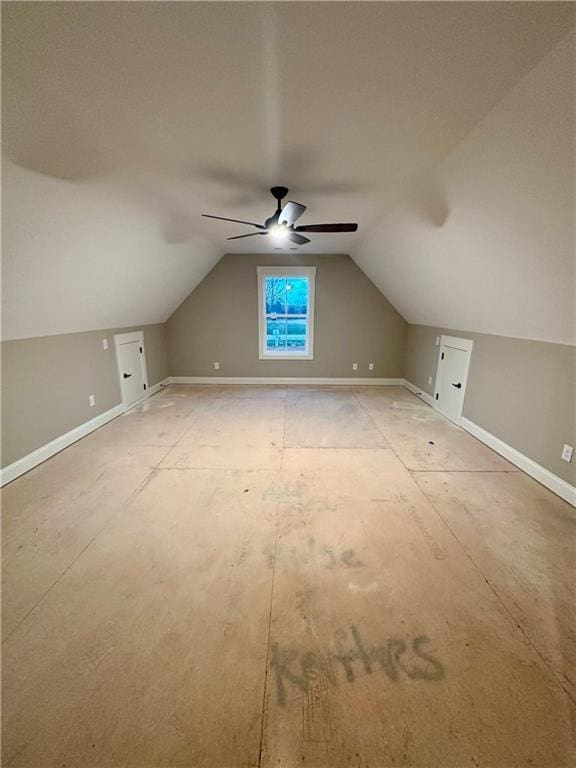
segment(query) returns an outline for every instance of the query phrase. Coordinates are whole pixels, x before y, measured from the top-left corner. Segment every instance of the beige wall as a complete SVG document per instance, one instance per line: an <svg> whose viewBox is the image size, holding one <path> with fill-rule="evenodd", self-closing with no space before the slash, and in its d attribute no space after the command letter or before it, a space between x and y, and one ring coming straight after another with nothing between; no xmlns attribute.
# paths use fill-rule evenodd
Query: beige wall
<svg viewBox="0 0 576 768"><path fill-rule="evenodd" d="M293 256L227 254L167 321L170 374L174 376L325 377L401 377L406 322L347 255ZM257 265L296 265L316 266L314 361L259 360L258 339ZM352 371L352 362L359 362L359 371ZM213 362L220 362L220 371L214 371ZM375 362L374 371L368 371L368 362Z"/></svg>
<svg viewBox="0 0 576 768"><path fill-rule="evenodd" d="M25 339L2 342L2 467L6 466L83 423L108 410L121 402L113 334L138 328L123 328ZM165 330L163 325L143 326L149 384L152 386L168 376L166 354ZM95 394L96 406L90 408L88 400L90 394ZM102 338L108 338L109 348L105 351L102 346Z"/></svg>
<svg viewBox="0 0 576 768"><path fill-rule="evenodd" d="M576 447L576 350L573 346L415 325L408 325L404 372L405 378L433 396L434 386L428 384L428 377L435 381L438 352L435 340L442 333L472 339L474 344L464 405L463 415L569 483L576 484L576 456L569 465L560 456L564 442Z"/></svg>
<svg viewBox="0 0 576 768"><path fill-rule="evenodd" d="M281 257L284 264L300 263L317 266L315 359L311 361L259 361L256 265L278 264L278 257L227 255L171 317L167 323L143 327L150 387L170 375L187 376L404 377L432 395L437 363L436 336L446 332L475 340L463 415L571 484L576 484L576 460L569 464L559 459L563 443L576 445L576 349L571 346L417 325L408 325L347 256ZM136 328L121 328L2 342L2 467L13 462L121 402L113 336ZM89 408L88 395L95 394L97 406ZM102 338L109 338L109 350L102 350ZM214 359L222 363L219 373L212 368ZM375 371L366 370L369 361L375 361ZM355 360L360 366L356 374L350 367Z"/></svg>

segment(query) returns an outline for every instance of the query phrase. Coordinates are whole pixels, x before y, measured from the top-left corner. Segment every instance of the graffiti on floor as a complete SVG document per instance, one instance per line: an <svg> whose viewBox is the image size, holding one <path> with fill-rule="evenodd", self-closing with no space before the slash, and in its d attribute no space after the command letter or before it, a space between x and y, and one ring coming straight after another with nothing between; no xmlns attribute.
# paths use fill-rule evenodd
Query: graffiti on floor
<svg viewBox="0 0 576 768"><path fill-rule="evenodd" d="M320 545L311 537L305 545L288 545L279 541L275 549L271 544L264 547L263 552L267 558L269 568L273 566L274 560L290 562L296 565L311 565L315 563L327 569L352 569L361 568L365 565L353 549L342 549Z"/></svg>
<svg viewBox="0 0 576 768"><path fill-rule="evenodd" d="M342 551L335 550L325 547L321 549L321 554L326 556L329 562L324 566L327 568L336 568L340 567L353 568L360 568L365 564L358 558L353 549L349 549Z"/></svg>
<svg viewBox="0 0 576 768"><path fill-rule="evenodd" d="M277 641L271 644L271 666L274 671L278 706L285 706L287 699L287 692L291 687L307 695L315 687L321 692L324 681L336 686L343 678L353 684L358 675L382 672L388 680L395 683L404 680L434 682L444 678L444 667L427 648L431 641L423 635L407 640L399 638L389 638L378 644L371 644L364 639L359 627L353 625L348 629L340 629L336 631L328 653L324 654L283 647Z"/></svg>
<svg viewBox="0 0 576 768"><path fill-rule="evenodd" d="M295 593L295 605L298 612L309 628L313 627L318 614L317 599L316 600L318 591L316 587L312 586L308 586Z"/></svg>
<svg viewBox="0 0 576 768"><path fill-rule="evenodd" d="M398 682L404 675L411 680L438 681L444 677L444 669L440 662L424 648L431 642L427 636L419 636L413 639L411 643L399 638L390 638L380 645L369 646L365 644L358 627L352 625L349 632L345 630L338 630L335 634L337 651L336 658L343 666L347 680L354 683L356 675L356 665L359 661L364 673L371 674L376 667L382 669L391 681ZM350 636L354 642L350 644Z"/></svg>

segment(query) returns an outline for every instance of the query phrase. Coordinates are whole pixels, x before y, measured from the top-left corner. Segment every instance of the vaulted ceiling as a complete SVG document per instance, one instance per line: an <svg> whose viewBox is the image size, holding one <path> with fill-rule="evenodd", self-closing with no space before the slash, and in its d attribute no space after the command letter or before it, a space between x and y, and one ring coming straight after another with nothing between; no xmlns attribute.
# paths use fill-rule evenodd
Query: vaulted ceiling
<svg viewBox="0 0 576 768"><path fill-rule="evenodd" d="M290 198L307 204L306 222L358 221L359 234L317 236L301 252L349 252L409 321L567 342L574 313L566 283L574 269L569 250L570 182L570 145L573 40L566 38L575 21L571 3L242 3L25 3L3 3L3 97L4 339L164 321L224 253L271 251L266 237L227 242L226 237L248 231L244 227L200 218L202 211L256 222L265 219L274 206L267 187L277 183L290 187ZM508 163L533 156L534 142L554 145L522 179L507 179ZM551 237L538 240L534 219L552 207ZM522 237L511 236L502 215L527 221ZM529 88L538 88L549 101L536 105ZM541 127L535 132L523 129L522 116ZM548 109L548 130L542 124L541 109ZM561 195L560 214L549 195ZM555 169L554 181L546 181L550 163ZM507 188L521 203L507 202Z"/></svg>

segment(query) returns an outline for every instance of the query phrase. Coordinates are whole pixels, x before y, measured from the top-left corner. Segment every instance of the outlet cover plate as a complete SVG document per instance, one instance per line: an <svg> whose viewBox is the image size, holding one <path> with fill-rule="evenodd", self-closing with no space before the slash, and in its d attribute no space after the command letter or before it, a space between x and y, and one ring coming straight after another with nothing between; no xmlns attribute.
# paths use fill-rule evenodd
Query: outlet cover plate
<svg viewBox="0 0 576 768"><path fill-rule="evenodd" d="M568 462L571 462L573 454L574 448L568 444L564 444L561 456L562 459Z"/></svg>

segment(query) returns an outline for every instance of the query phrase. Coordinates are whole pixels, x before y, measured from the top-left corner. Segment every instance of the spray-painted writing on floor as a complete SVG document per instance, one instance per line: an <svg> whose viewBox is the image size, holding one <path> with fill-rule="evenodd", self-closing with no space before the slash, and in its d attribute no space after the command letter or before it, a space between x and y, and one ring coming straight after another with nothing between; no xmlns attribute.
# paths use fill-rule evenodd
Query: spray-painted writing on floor
<svg viewBox="0 0 576 768"><path fill-rule="evenodd" d="M320 679L336 686L343 675L350 684L355 681L357 674L371 674L377 670L382 671L391 682L398 682L404 679L432 682L444 678L444 666L425 648L431 641L425 636L419 636L409 641L398 638L390 638L377 645L371 645L363 640L359 627L352 625L349 630L341 629L335 632L334 639L328 654L324 654L281 647L279 643L273 642L271 648L271 665L275 673L277 703L282 706L286 703L287 689L291 686L306 694Z"/></svg>
<svg viewBox="0 0 576 768"><path fill-rule="evenodd" d="M316 563L328 569L343 568L361 568L365 565L353 549L338 549L317 544L311 537L307 542L297 545L290 545L280 542L275 548L269 545L264 548L263 552L268 559L268 564L271 568L275 560L286 561L305 566Z"/></svg>

